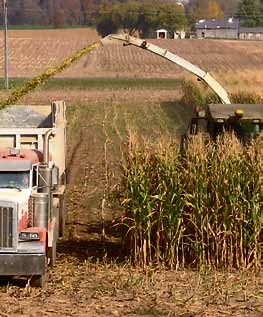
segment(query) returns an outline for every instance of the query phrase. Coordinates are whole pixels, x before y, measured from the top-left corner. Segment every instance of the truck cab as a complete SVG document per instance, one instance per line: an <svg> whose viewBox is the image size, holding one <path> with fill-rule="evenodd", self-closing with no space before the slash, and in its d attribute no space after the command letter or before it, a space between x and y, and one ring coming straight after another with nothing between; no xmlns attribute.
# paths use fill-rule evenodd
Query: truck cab
<svg viewBox="0 0 263 317"><path fill-rule="evenodd" d="M64 218L64 195L66 183L65 170L66 136L65 102L55 102L48 106L16 106L0 111L0 244L0 276L28 276L34 286L44 286L47 264L54 264L56 256L56 244L59 234L63 235Z"/></svg>

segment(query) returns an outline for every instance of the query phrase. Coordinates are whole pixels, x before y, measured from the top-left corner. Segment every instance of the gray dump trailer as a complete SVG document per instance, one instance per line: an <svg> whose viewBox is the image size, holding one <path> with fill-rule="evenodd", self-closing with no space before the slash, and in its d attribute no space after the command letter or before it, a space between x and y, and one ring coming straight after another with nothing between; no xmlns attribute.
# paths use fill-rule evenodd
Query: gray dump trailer
<svg viewBox="0 0 263 317"><path fill-rule="evenodd" d="M28 276L34 286L43 286L45 279L47 264L53 265L56 258L56 244L58 236L63 234L65 222L64 205L64 196L66 185L66 170L65 166L66 144L66 118L65 113L66 109L64 101L59 101L47 106L14 106L0 111L0 276Z"/></svg>

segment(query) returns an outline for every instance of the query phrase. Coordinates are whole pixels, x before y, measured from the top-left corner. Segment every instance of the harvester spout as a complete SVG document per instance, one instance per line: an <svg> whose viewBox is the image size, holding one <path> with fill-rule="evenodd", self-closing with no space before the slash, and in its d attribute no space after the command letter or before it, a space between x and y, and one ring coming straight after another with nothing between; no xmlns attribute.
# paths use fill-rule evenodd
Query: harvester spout
<svg viewBox="0 0 263 317"><path fill-rule="evenodd" d="M153 44L148 42L145 40L136 38L127 34L111 34L101 40L102 44L105 44L109 42L117 42L115 41L121 42L125 45L132 45L144 49L157 55L181 67L189 72L193 74L198 78L206 83L217 95L220 99L223 104L231 104L231 102L227 92L222 85L207 72L201 69L197 66L193 64L179 56L165 49Z"/></svg>

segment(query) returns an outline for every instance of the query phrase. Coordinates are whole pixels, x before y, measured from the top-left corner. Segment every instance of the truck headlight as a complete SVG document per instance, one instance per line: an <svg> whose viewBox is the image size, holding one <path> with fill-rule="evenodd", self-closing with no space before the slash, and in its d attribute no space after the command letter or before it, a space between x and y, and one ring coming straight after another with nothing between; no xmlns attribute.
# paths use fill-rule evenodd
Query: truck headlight
<svg viewBox="0 0 263 317"><path fill-rule="evenodd" d="M39 240L39 233L37 232L20 232L19 235L19 240L24 241L35 241Z"/></svg>

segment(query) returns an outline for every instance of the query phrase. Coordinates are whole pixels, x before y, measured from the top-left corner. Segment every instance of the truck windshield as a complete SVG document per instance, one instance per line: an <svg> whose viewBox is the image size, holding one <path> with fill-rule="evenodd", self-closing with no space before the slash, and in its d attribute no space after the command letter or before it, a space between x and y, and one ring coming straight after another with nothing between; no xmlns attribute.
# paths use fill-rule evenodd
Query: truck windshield
<svg viewBox="0 0 263 317"><path fill-rule="evenodd" d="M9 172L1 171L0 174L0 188L13 188L24 189L29 188L30 182L30 175L29 171L17 172L13 172L15 171Z"/></svg>

